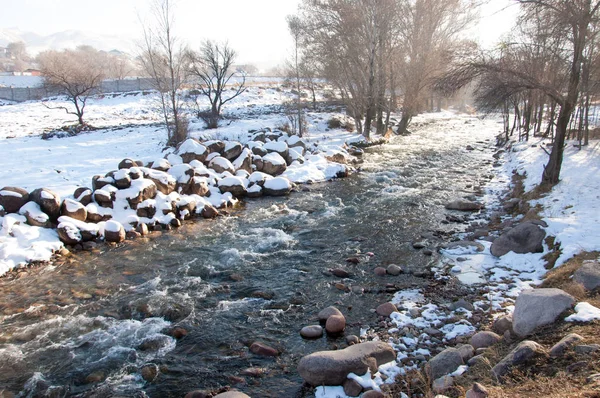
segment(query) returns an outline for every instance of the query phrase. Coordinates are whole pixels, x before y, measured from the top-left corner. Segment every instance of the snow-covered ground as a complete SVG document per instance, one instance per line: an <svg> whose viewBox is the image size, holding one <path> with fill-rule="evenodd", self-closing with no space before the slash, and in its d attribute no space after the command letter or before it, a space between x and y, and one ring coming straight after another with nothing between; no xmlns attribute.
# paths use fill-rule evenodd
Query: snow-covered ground
<svg viewBox="0 0 600 398"><path fill-rule="evenodd" d="M93 175L103 175L116 168L121 159L130 158L148 163L168 157L173 166L182 162L181 158L165 151L166 133L160 122L156 95L129 94L107 95L90 99L86 109L85 120L100 130L82 133L74 137L41 139L41 133L75 122L75 117L61 110L51 109L37 101L0 105L0 151L4 156L0 157L0 188L8 186L21 187L29 192L38 188L48 188L63 198L72 198L76 187L90 187ZM229 103L226 111L231 119L223 122L223 126L213 130L205 130L202 123L192 119L190 125L190 136L202 140L233 140L245 144L252 138L252 131L281 128L289 121L280 107L294 95L278 86L253 85L242 95ZM323 181L334 177L346 167L327 161L325 157L341 153L348 156L343 147L347 141L359 140L359 135L342 130L328 131L327 121L333 114L321 113L307 114L309 132L304 140L311 150L304 155L302 164L294 161L282 176L293 182ZM26 225L22 216L0 216L0 275L25 262L48 260L52 252L62 246L55 231ZM71 105L63 98L55 98L47 102L52 107ZM281 188L284 184L279 179L268 183L271 189ZM214 194L210 200L215 206L224 200ZM132 215L123 213L123 218Z"/></svg>

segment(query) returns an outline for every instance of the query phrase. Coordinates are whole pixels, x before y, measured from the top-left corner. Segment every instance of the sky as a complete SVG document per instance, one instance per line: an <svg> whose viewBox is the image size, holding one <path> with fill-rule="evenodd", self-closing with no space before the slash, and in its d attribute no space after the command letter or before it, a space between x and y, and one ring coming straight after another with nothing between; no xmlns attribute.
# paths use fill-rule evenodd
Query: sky
<svg viewBox="0 0 600 398"><path fill-rule="evenodd" d="M202 40L207 39L228 42L238 53L238 62L255 64L263 69L282 64L291 52L292 42L288 32L285 17L296 12L300 0L175 0L175 32L193 48L198 48ZM78 30L94 35L109 35L124 40L122 51L133 51L135 42L141 38L142 20L149 20L149 0L0 0L0 29L9 28L46 35L68 30ZM481 11L482 20L473 31L473 36L480 36L480 43L490 46L501 34L509 29L515 12L515 6L500 12L511 0L491 0Z"/></svg>

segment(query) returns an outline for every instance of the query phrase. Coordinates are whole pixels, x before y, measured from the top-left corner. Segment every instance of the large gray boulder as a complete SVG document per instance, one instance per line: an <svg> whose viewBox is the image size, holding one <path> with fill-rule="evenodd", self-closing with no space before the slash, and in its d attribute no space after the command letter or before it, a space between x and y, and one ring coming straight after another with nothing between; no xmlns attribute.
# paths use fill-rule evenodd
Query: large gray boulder
<svg viewBox="0 0 600 398"><path fill-rule="evenodd" d="M513 366L522 364L538 356L547 355L546 350L539 344L535 342L526 340L522 342L516 347L496 365L492 369L492 374L498 379L499 379L508 373Z"/></svg>
<svg viewBox="0 0 600 398"><path fill-rule="evenodd" d="M545 288L543 289L524 290L518 297L515 303L515 310L513 314L513 330L518 336L525 337L538 327L553 323L562 312L572 307L576 300L570 295L562 290L554 288Z"/></svg>
<svg viewBox="0 0 600 398"><path fill-rule="evenodd" d="M447 348L438 354L430 360L427 365L428 371L432 380L435 380L445 375L452 373L460 366L464 364L462 352L455 348Z"/></svg>
<svg viewBox="0 0 600 398"><path fill-rule="evenodd" d="M339 386L345 381L349 373L361 374L365 374L369 367L369 362L376 367L395 360L396 355L392 347L388 344L383 342L372 341L350 346L342 350L316 352L302 358L298 365L298 371L301 377L308 383L314 386L325 385Z"/></svg>
<svg viewBox="0 0 600 398"><path fill-rule="evenodd" d="M600 286L600 263L597 261L585 261L581 267L574 273L573 280L577 282L582 284L587 290L594 290Z"/></svg>
<svg viewBox="0 0 600 398"><path fill-rule="evenodd" d="M539 253L543 252L543 243L546 233L539 225L531 222L524 222L511 229L507 232L503 234L492 243L491 250L492 255L499 257L504 255L512 251L519 254L528 253Z"/></svg>

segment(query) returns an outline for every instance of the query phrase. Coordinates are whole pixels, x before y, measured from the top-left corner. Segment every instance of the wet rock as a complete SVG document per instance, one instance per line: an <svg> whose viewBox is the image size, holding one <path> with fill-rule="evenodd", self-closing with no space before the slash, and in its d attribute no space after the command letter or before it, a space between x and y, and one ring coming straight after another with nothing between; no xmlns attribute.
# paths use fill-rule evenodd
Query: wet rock
<svg viewBox="0 0 600 398"><path fill-rule="evenodd" d="M505 332L513 333L513 329L512 314L510 315L505 315L500 317L495 320L492 326L493 331L499 334L500 335L504 335Z"/></svg>
<svg viewBox="0 0 600 398"><path fill-rule="evenodd" d="M376 267L374 270L375 275L380 276L385 276L387 274L387 270L385 268L381 267Z"/></svg>
<svg viewBox="0 0 600 398"><path fill-rule="evenodd" d="M201 216L204 218L209 219L215 218L219 215L219 211L213 206L209 204L205 204L201 212Z"/></svg>
<svg viewBox="0 0 600 398"><path fill-rule="evenodd" d="M360 263L360 259L357 257L350 257L346 259L346 262L354 264L358 264Z"/></svg>
<svg viewBox="0 0 600 398"><path fill-rule="evenodd" d="M523 222L502 235L493 241L491 248L492 256L500 257L511 251L515 253L523 254L526 253L539 253L543 252L543 241L547 233L539 226L532 222Z"/></svg>
<svg viewBox="0 0 600 398"><path fill-rule="evenodd" d="M445 375L452 373L460 366L464 364L463 357L460 351L455 348L447 348L428 361L427 368L428 372L430 375L431 379L435 380Z"/></svg>
<svg viewBox="0 0 600 398"><path fill-rule="evenodd" d="M575 301L573 297L560 289L552 288L542 288L522 291L515 303L515 309L513 315L513 330L519 336L523 337L529 334L538 327L549 324L554 322L562 312L572 307Z"/></svg>
<svg viewBox="0 0 600 398"><path fill-rule="evenodd" d="M269 371L265 368L255 367L250 367L252 368L247 368L241 371L239 375L246 376L257 378L265 376L268 372Z"/></svg>
<svg viewBox="0 0 600 398"><path fill-rule="evenodd" d="M90 374L85 378L85 382L88 384L97 383L101 382L105 380L107 376L105 372L103 370L99 370Z"/></svg>
<svg viewBox="0 0 600 398"><path fill-rule="evenodd" d="M449 210L468 211L477 211L482 209L484 206L479 203L474 202L464 199L458 199L446 204L445 208Z"/></svg>
<svg viewBox="0 0 600 398"><path fill-rule="evenodd" d="M494 345L498 343L502 340L502 337L495 333L490 331L482 331L477 333L471 337L471 345L476 349L482 348L486 348Z"/></svg>
<svg viewBox="0 0 600 398"><path fill-rule="evenodd" d="M21 188L17 187L12 187L8 186L4 187L0 190L0 204L4 209L6 213L17 213L22 206L26 204L29 200L29 193L25 190Z"/></svg>
<svg viewBox="0 0 600 398"><path fill-rule="evenodd" d="M423 249L422 254L428 256L432 256L433 254L433 250L429 248L425 248L427 249Z"/></svg>
<svg viewBox="0 0 600 398"><path fill-rule="evenodd" d="M251 397L241 392L231 390L233 391L229 391L215 395L214 398L251 398Z"/></svg>
<svg viewBox="0 0 600 398"><path fill-rule="evenodd" d="M331 274L337 277L343 278L347 278L351 275L350 274L349 272L345 270L340 268L335 268L337 269L332 269L330 270Z"/></svg>
<svg viewBox="0 0 600 398"><path fill-rule="evenodd" d="M342 333L345 329L346 325L346 318L342 315L332 315L327 319L325 328L328 334L332 334L334 335Z"/></svg>
<svg viewBox="0 0 600 398"><path fill-rule="evenodd" d="M340 310L333 306L331 306L322 310L318 313L318 317L319 321L324 322L326 322L329 317L333 315L343 315Z"/></svg>
<svg viewBox="0 0 600 398"><path fill-rule="evenodd" d="M436 379L433 381L432 386L433 391L437 393L443 393L451 388L454 384L454 378L451 376L446 375Z"/></svg>
<svg viewBox="0 0 600 398"><path fill-rule="evenodd" d="M345 379L342 385L344 392L347 396L354 397L358 397L362 391L364 389L363 388L356 380L352 379Z"/></svg>
<svg viewBox="0 0 600 398"><path fill-rule="evenodd" d="M301 329L300 333L303 338L310 339L320 338L323 334L323 328L319 325L308 325L310 326L306 326Z"/></svg>
<svg viewBox="0 0 600 398"><path fill-rule="evenodd" d="M42 211L48 215L52 221L56 221L60 217L61 201L60 197L57 194L50 190L45 188L41 188L35 190L31 192L29 196L30 200L38 204Z"/></svg>
<svg viewBox="0 0 600 398"><path fill-rule="evenodd" d="M250 347L250 351L255 354L257 355L270 357L274 357L279 355L279 351L274 348L262 343L258 342L254 342Z"/></svg>
<svg viewBox="0 0 600 398"><path fill-rule="evenodd" d="M308 383L314 386L325 385L330 385L339 386L346 380L349 373L353 373L361 375L366 373L369 368L368 361L374 361L376 367L392 361L396 358L395 352L389 344L381 342L372 341L350 346L342 350L317 352L304 357L300 361L298 365L298 371L301 377Z"/></svg>
<svg viewBox="0 0 600 398"><path fill-rule="evenodd" d="M377 314L385 317L389 317L393 312L398 312L397 307L392 303L391 302L387 302L382 304L377 307L376 312Z"/></svg>
<svg viewBox="0 0 600 398"><path fill-rule="evenodd" d="M176 327L172 329L169 334L176 339L179 340L188 335L188 331L185 329L181 327Z"/></svg>
<svg viewBox="0 0 600 398"><path fill-rule="evenodd" d="M142 351L157 351L162 348L170 344L171 340L168 336L164 335L159 335L155 336L149 337L145 339L139 344L138 349Z"/></svg>
<svg viewBox="0 0 600 398"><path fill-rule="evenodd" d="M401 267L395 264L389 264L386 270L387 272L387 273L393 276L397 276L401 274L403 271Z"/></svg>
<svg viewBox="0 0 600 398"><path fill-rule="evenodd" d="M550 349L550 357L556 357L561 356L568 350L580 342L583 341L583 337L575 333L571 333L563 338Z"/></svg>
<svg viewBox="0 0 600 398"><path fill-rule="evenodd" d="M600 263L597 261L584 261L581 267L574 272L573 280L577 282L582 284L587 290L594 290L600 286Z"/></svg>
<svg viewBox="0 0 600 398"><path fill-rule="evenodd" d="M157 365L153 364L147 364L142 367L140 372L143 379L148 382L151 382L155 380L158 374L159 370Z"/></svg>
<svg viewBox="0 0 600 398"><path fill-rule="evenodd" d="M219 179L218 186L222 193L230 192L234 197L240 198L245 196L247 192L243 179L239 177L227 177L220 180Z"/></svg>
<svg viewBox="0 0 600 398"><path fill-rule="evenodd" d="M536 357L547 355L545 350L542 346L535 342L526 340L522 342L518 345L506 356L497 364L492 369L492 373L498 380L508 373L513 366L522 364Z"/></svg>

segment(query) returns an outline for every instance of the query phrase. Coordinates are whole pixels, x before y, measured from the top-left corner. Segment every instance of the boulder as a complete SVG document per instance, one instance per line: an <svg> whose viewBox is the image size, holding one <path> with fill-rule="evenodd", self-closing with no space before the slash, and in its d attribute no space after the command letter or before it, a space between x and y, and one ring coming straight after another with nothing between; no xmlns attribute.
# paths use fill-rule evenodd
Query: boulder
<svg viewBox="0 0 600 398"><path fill-rule="evenodd" d="M158 189L155 183L151 180L147 179L138 180L133 183L133 187L128 191L130 192L127 196L127 201L129 205L132 209L137 209L138 205L139 205L145 201L155 198L157 193Z"/></svg>
<svg viewBox="0 0 600 398"><path fill-rule="evenodd" d="M493 241L491 248L492 255L499 257L511 252L522 254L527 253L539 253L543 252L543 243L546 233L540 226L532 222L523 222L505 233Z"/></svg>
<svg viewBox="0 0 600 398"><path fill-rule="evenodd" d="M460 353L464 363L467 363L474 355L474 351L475 351L473 346L469 344L464 344L457 347L456 347Z"/></svg>
<svg viewBox="0 0 600 398"><path fill-rule="evenodd" d="M99 189L95 191L94 190L93 198L94 196L94 200L100 207L109 208L113 208L113 197L111 193L103 189Z"/></svg>
<svg viewBox="0 0 600 398"><path fill-rule="evenodd" d="M300 334L303 338L310 339L320 338L323 334L323 328L319 325L310 325L304 327L300 330Z"/></svg>
<svg viewBox="0 0 600 398"><path fill-rule="evenodd" d="M81 232L79 230L74 224L67 222L62 222L57 226L57 231L59 238L64 244L69 245L74 245L81 242L82 240Z"/></svg>
<svg viewBox="0 0 600 398"><path fill-rule="evenodd" d="M220 180L219 179L218 186L222 193L230 192L234 197L240 198L246 195L247 191L245 185L245 180L239 177L227 177Z"/></svg>
<svg viewBox="0 0 600 398"><path fill-rule="evenodd" d="M264 195L277 196L284 196L289 194L292 188L292 184L287 178L281 177L276 177L264 181L263 190Z"/></svg>
<svg viewBox="0 0 600 398"><path fill-rule="evenodd" d="M154 381L158 374L159 370L158 366L154 364L146 364L141 368L140 373L142 377L145 381L150 382Z"/></svg>
<svg viewBox="0 0 600 398"><path fill-rule="evenodd" d="M283 159L288 159L289 153L289 149L287 143L283 141L272 141L267 143L262 147L269 153L276 153L280 155Z"/></svg>
<svg viewBox="0 0 600 398"><path fill-rule="evenodd" d="M474 349L485 348L490 347L498 343L502 340L502 337L495 333L490 331L482 331L477 333L471 337L471 344Z"/></svg>
<svg viewBox="0 0 600 398"><path fill-rule="evenodd" d="M126 189L130 187L131 185L131 178L129 174L129 169L122 169L114 173L113 177L115 181L115 186L120 189Z"/></svg>
<svg viewBox="0 0 600 398"><path fill-rule="evenodd" d="M550 349L550 356L554 357L558 357L563 355L567 350L573 347L584 340L579 334L571 333L563 338Z"/></svg>
<svg viewBox="0 0 600 398"><path fill-rule="evenodd" d="M397 312L398 312L397 308L394 304L390 302L387 302L380 305L376 308L376 312L377 314L385 317L389 317L392 313Z"/></svg>
<svg viewBox="0 0 600 398"><path fill-rule="evenodd" d="M38 204L42 211L48 215L52 221L56 221L60 216L61 200L59 196L51 190L44 188L40 188L31 192L29 196L30 200Z"/></svg>
<svg viewBox="0 0 600 398"><path fill-rule="evenodd" d="M243 150L243 146L238 142L232 141L227 141L223 150L222 156L229 161L233 161L235 159L239 157Z"/></svg>
<svg viewBox="0 0 600 398"><path fill-rule="evenodd" d="M232 163L236 171L243 170L248 173L252 173L253 158L252 153L249 149L245 148L241 153Z"/></svg>
<svg viewBox="0 0 600 398"><path fill-rule="evenodd" d="M363 389L362 385L355 380L353 379L346 379L343 384L342 386L345 394L350 397L357 397L359 396Z"/></svg>
<svg viewBox="0 0 600 398"><path fill-rule="evenodd" d="M522 291L515 302L515 309L513 315L513 330L519 336L524 337L531 333L537 327L553 323L562 312L572 307L575 302L573 297L560 289L552 288L546 288L542 289L535 289Z"/></svg>
<svg viewBox="0 0 600 398"><path fill-rule="evenodd" d="M403 271L403 269L399 266L395 264L390 264L386 269L387 274L389 274L393 276L397 276L401 274Z"/></svg>
<svg viewBox="0 0 600 398"><path fill-rule="evenodd" d="M21 188L8 186L1 189L0 192L0 204L4 209L6 213L17 213L22 206L26 204L29 200L29 193L25 190Z"/></svg>
<svg viewBox="0 0 600 398"><path fill-rule="evenodd" d="M104 233L105 241L110 242L119 243L124 241L126 237L125 229L122 224L113 220L111 220L106 222L104 226Z"/></svg>
<svg viewBox="0 0 600 398"><path fill-rule="evenodd" d="M149 168L155 170L163 172L167 172L171 167L171 166L170 162L166 159L162 158L154 161L150 163Z"/></svg>
<svg viewBox="0 0 600 398"><path fill-rule="evenodd" d="M258 342L254 342L250 347L250 351L256 355L273 357L279 355L279 352L274 348L262 343Z"/></svg>
<svg viewBox="0 0 600 398"><path fill-rule="evenodd" d="M188 185L187 190L187 194L194 195L202 196L204 197L209 196L209 192L210 192L207 180L207 178L194 176Z"/></svg>
<svg viewBox="0 0 600 398"><path fill-rule="evenodd" d="M477 211L482 209L483 205L479 203L474 202L464 199L458 199L446 204L445 208L449 210L468 211Z"/></svg>
<svg viewBox="0 0 600 398"><path fill-rule="evenodd" d="M82 203L72 199L66 198L63 202L61 206L61 215L71 217L71 218L85 222L87 219L87 211L85 207Z"/></svg>
<svg viewBox="0 0 600 398"><path fill-rule="evenodd" d="M175 191L176 185L176 179L168 173L162 171L145 168L143 169L144 177L152 181L156 185L156 189L165 195L169 195L171 193Z"/></svg>
<svg viewBox="0 0 600 398"><path fill-rule="evenodd" d="M333 306L331 306L322 310L318 313L318 317L319 321L324 322L326 322L329 317L333 315L343 315L340 310Z"/></svg>
<svg viewBox="0 0 600 398"><path fill-rule="evenodd" d="M31 201L28 202L19 209L19 214L23 215L26 219L28 224L32 226L47 228L51 227L51 222L49 216L43 212L37 203Z"/></svg>
<svg viewBox="0 0 600 398"><path fill-rule="evenodd" d="M369 368L368 361L374 361L376 367L395 360L396 356L393 349L389 344L382 342L371 341L350 346L341 350L316 352L302 358L298 365L298 371L301 377L308 383L314 386L326 385L335 386L341 385L346 380L348 373L354 373L360 375L365 374Z"/></svg>
<svg viewBox="0 0 600 398"><path fill-rule="evenodd" d="M200 212L200 213L203 218L210 219L215 218L219 215L219 211L213 206L209 204L205 204Z"/></svg>
<svg viewBox="0 0 600 398"><path fill-rule="evenodd" d="M92 202L92 190L88 188L84 187L80 187L75 190L73 195L75 200L84 205L85 206Z"/></svg>
<svg viewBox="0 0 600 398"><path fill-rule="evenodd" d="M214 398L251 398L251 397L244 393L237 391L228 391L215 395Z"/></svg>
<svg viewBox="0 0 600 398"><path fill-rule="evenodd" d="M99 175L96 175L92 177L92 190L94 191L102 188L108 185L112 185L114 184L114 180L112 177L108 177Z"/></svg>
<svg viewBox="0 0 600 398"><path fill-rule="evenodd" d="M270 153L261 158L263 163L261 171L265 173L270 175L275 176L282 174L287 168L287 164L284 158L279 155L280 154L274 153Z"/></svg>
<svg viewBox="0 0 600 398"><path fill-rule="evenodd" d="M327 319L325 328L328 334L332 334L334 335L342 333L345 329L346 325L346 318L342 315L332 315Z"/></svg>
<svg viewBox="0 0 600 398"><path fill-rule="evenodd" d="M132 167L137 167L138 165L136 161L132 159L128 158L126 158L119 162L118 167L119 170L124 169L128 169Z"/></svg>
<svg viewBox="0 0 600 398"><path fill-rule="evenodd" d="M435 380L445 375L452 373L460 366L464 364L463 357L460 351L455 348L447 348L428 361L427 370L432 380Z"/></svg>
<svg viewBox="0 0 600 398"><path fill-rule="evenodd" d="M191 138L186 140L181 144L176 152L177 155L181 156L184 163L189 163L194 160L197 160L201 162L205 161L207 156L209 153L209 149L205 146L199 143L197 140Z"/></svg>
<svg viewBox="0 0 600 398"><path fill-rule="evenodd" d="M513 366L522 364L536 357L546 355L546 350L536 342L527 340L522 342L518 345L506 356L497 364L492 369L492 374L498 379L499 379L508 373Z"/></svg>
<svg viewBox="0 0 600 398"><path fill-rule="evenodd" d="M600 263L597 261L584 261L581 267L574 273L573 280L577 282L582 284L587 290L594 290L600 286Z"/></svg>
<svg viewBox="0 0 600 398"><path fill-rule="evenodd" d="M508 315L505 315L498 318L493 322L492 329L495 332L500 335L504 335L507 331L512 334L513 332L513 327L512 314Z"/></svg>
<svg viewBox="0 0 600 398"><path fill-rule="evenodd" d="M217 156L212 159L209 164L209 167L213 169L216 173L221 173L228 172L232 174L236 173L235 172L235 169L231 162L225 158L220 156Z"/></svg>

